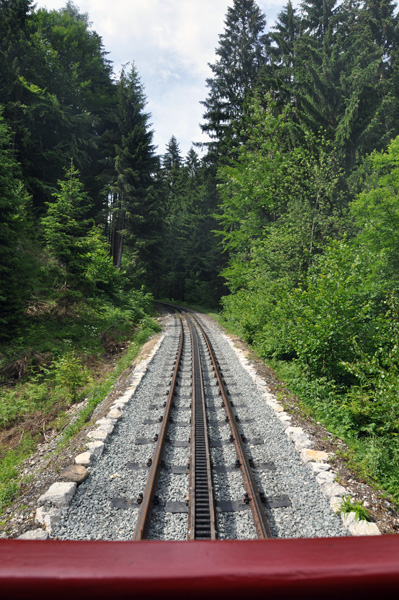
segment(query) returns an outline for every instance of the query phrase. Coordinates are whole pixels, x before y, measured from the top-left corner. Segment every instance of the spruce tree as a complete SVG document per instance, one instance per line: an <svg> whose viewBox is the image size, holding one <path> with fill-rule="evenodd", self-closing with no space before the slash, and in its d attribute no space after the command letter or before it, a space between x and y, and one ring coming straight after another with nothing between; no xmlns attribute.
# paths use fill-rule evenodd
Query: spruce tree
<svg viewBox="0 0 399 600"><path fill-rule="evenodd" d="M342 96L345 100L345 104L339 116L335 133L336 144L341 154L346 171L350 173L361 161L363 156L375 149L381 150L386 147L390 140L399 133L396 115L399 109L397 89L395 82L396 62L395 56L396 48L394 40L398 22L391 2L380 0L364 3L355 2L349 0L340 6L339 46L345 61L340 80Z"/></svg>
<svg viewBox="0 0 399 600"><path fill-rule="evenodd" d="M261 76L261 83L260 87L271 93L274 100L279 101L283 106L288 103L295 103L295 59L296 45L299 35L299 31L300 20L296 10L293 7L291 0L289 0L287 4L279 14L275 25L269 35L271 43L270 47L271 63L263 68Z"/></svg>
<svg viewBox="0 0 399 600"><path fill-rule="evenodd" d="M48 204L47 214L42 220L42 226L45 243L51 257L56 260L61 271L62 275L61 287L62 291L62 298L67 304L74 298L75 292L83 287L85 267L83 255L84 251L82 242L89 230L91 223L86 217L90 207L90 200L79 177L79 173L71 161L71 166L66 172L65 179L59 181L59 191L53 194L53 201Z"/></svg>
<svg viewBox="0 0 399 600"><path fill-rule="evenodd" d="M217 61L209 65L214 75L206 80L209 91L208 98L202 103L205 107L206 111L204 115L205 123L201 126L203 131L209 135L212 141L209 145L210 151L215 151L220 155L227 151L236 135L233 131L233 124L240 119L243 113L245 102L253 90L258 80L259 72L268 59L268 38L264 32L266 24L265 17L254 0L234 0L233 6L228 8L225 23L224 33L219 36L219 45L216 51Z"/></svg>
<svg viewBox="0 0 399 600"><path fill-rule="evenodd" d="M56 280L55 294L57 298L66 309L77 300L105 292L112 296L119 278L110 258L109 253L110 249L103 231L100 227L93 226L93 221L89 217L91 202L82 182L79 172L71 162L70 168L66 171L65 179L58 182L59 190L53 194L53 201L48 204L47 215L41 220L43 236L47 252L56 266L55 270Z"/></svg>
<svg viewBox="0 0 399 600"><path fill-rule="evenodd" d="M100 36L91 29L88 14L80 14L77 8L70 1L63 9L48 11L42 8L33 14L31 21L32 59L29 71L22 82L27 99L25 118L29 131L29 139L24 149L24 170L34 197L34 202L39 212L57 186L57 181L63 177L64 167L72 157L86 188L93 198L93 213L102 209L101 185L98 180L103 168L101 161L104 131L109 125L109 116L113 105L114 87L111 78L111 65L107 59Z"/></svg>
<svg viewBox="0 0 399 600"><path fill-rule="evenodd" d="M12 336L23 315L24 301L27 295L27 284L24 266L24 242L28 233L26 229L26 209L29 198L20 180L20 171L19 166L11 149L11 131L4 121L0 110L0 249L0 339L6 339Z"/></svg>
<svg viewBox="0 0 399 600"><path fill-rule="evenodd" d="M117 88L117 99L115 139L114 178L111 183L109 197L110 202L112 255L115 266L120 269L125 242L138 253L139 260L144 261L152 241L152 235L157 217L156 198L153 186L153 175L157 166L157 159L154 153L153 134L149 124L150 115L145 112L146 100L142 84L134 64L128 74L123 68Z"/></svg>
<svg viewBox="0 0 399 600"><path fill-rule="evenodd" d="M301 3L302 15L301 29L305 33L320 41L322 41L331 27L334 17L337 0L305 0Z"/></svg>

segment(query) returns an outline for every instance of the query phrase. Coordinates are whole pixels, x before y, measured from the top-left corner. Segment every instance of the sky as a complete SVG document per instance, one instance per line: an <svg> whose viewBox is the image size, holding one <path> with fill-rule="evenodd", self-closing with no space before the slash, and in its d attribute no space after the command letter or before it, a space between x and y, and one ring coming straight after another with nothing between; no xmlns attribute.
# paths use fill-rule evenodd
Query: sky
<svg viewBox="0 0 399 600"><path fill-rule="evenodd" d="M204 107L199 103L207 98L206 78L213 76L208 64L215 62L215 51L219 42L219 36L224 30L224 22L228 7L233 5L233 0L73 0L81 13L87 13L93 29L102 37L104 48L108 53L108 59L112 61L116 78L122 66L134 61L140 76L148 102L146 109L151 115L150 123L154 132L154 141L158 154L163 154L167 143L173 135L177 138L182 154L186 155L193 143L207 140L200 128ZM258 5L266 16L268 29L288 0L258 1ZM65 6L67 0L35 0L36 8L59 9ZM299 0L293 0L294 7L299 5Z"/></svg>

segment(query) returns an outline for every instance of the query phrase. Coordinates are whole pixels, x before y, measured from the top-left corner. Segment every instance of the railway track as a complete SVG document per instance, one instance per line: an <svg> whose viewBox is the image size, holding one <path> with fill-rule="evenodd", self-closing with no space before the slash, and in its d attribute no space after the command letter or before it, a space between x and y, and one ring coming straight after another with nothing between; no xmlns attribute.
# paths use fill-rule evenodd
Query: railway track
<svg viewBox="0 0 399 600"><path fill-rule="evenodd" d="M201 324L185 310L179 310L180 334L178 349L173 365L173 370L161 422L160 432L156 436L156 445L153 457L149 461L150 466L145 490L138 500L141 505L133 537L134 541L144 539L149 535L151 518L154 507L158 504L157 489L160 473L165 462L164 457L164 449L169 440L168 433L182 366L184 350L189 345L191 352L191 422L189 474L188 511L188 539L218 539L217 527L216 504L213 481L213 468L211 456L211 438L208 428L207 403L207 395L205 391L201 343L204 347L203 352L207 353L225 413L225 419L231 430L229 442L234 444L237 457L233 468L241 472L245 491L242 501L243 505L248 505L251 511L258 539L272 538L271 530L265 512L262 500L262 494L258 488L246 450L244 441L238 425L238 416L234 411L222 372L210 340Z"/></svg>
<svg viewBox="0 0 399 600"><path fill-rule="evenodd" d="M164 334L157 340L152 357L135 368L125 384L127 390L113 406L122 410L118 423L98 412L97 423L99 439L107 438L102 445L101 455L93 458L89 477L79 485L69 505L56 514L51 537L67 540L161 540L268 539L272 537L315 537L345 535L339 520L331 511L328 500L323 498L314 475L299 457L293 443L287 438L286 429L276 417L263 391L246 372L229 339L205 316L185 310L166 309L163 316ZM114 432L108 437L108 427Z"/></svg>

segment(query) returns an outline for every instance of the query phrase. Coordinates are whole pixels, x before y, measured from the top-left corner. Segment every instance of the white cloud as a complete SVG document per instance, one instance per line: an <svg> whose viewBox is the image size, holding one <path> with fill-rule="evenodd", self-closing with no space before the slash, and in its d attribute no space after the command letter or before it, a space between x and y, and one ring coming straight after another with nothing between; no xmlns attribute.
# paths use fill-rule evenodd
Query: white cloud
<svg viewBox="0 0 399 600"><path fill-rule="evenodd" d="M232 0L74 0L81 12L87 12L96 32L102 37L105 49L110 53L108 58L113 61L115 73L119 73L121 65L134 60L144 85L155 131L155 141L161 153L172 135L176 136L184 153L188 151L192 141L201 141L202 135L198 126L204 110L199 101L206 99L205 79L211 75L208 64L213 62L219 36L224 30L224 21L228 6L234 5ZM257 2L266 15L269 27L288 0L265 0ZM37 0L37 8L45 6L49 9L65 7L66 0Z"/></svg>

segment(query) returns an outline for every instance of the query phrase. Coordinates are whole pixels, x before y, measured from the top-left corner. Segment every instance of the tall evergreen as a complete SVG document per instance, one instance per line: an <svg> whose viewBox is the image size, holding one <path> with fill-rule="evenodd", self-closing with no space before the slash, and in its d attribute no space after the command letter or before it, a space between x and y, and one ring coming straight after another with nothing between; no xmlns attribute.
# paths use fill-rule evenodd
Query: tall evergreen
<svg viewBox="0 0 399 600"><path fill-rule="evenodd" d="M111 237L112 255L115 266L120 268L125 243L138 253L139 260L143 261L153 241L154 223L157 218L153 185L153 175L157 166L157 160L154 153L153 134L149 124L150 115L145 112L146 100L142 84L134 64L128 72L122 70L117 88L117 104L115 138L114 177L108 189L109 206L111 226Z"/></svg>
<svg viewBox="0 0 399 600"><path fill-rule="evenodd" d="M59 181L59 191L53 194L53 201L48 203L48 207L46 215L42 220L43 233L46 246L52 256L58 263L63 275L63 285L65 293L68 294L70 289L78 287L82 282L84 270L82 264L82 241L88 232L91 222L86 218L89 210L90 200L79 177L79 173L72 163L64 180Z"/></svg>
<svg viewBox="0 0 399 600"><path fill-rule="evenodd" d="M391 53L398 41L398 33L399 17L397 14L397 5L391 0L368 0L364 2L361 14L362 25L368 27L373 39L383 51L384 58L389 58Z"/></svg>
<svg viewBox="0 0 399 600"><path fill-rule="evenodd" d="M332 21L334 16L337 0L304 0L301 4L302 16L301 28L303 32L311 36L320 41L322 41L331 27Z"/></svg>
<svg viewBox="0 0 399 600"><path fill-rule="evenodd" d="M91 30L87 15L81 14L70 1L61 11L32 10L32 2L19 0L3 0L0 4L0 97L4 106L4 113L13 130L13 143L18 153L24 180L32 196L33 207L39 215L45 211L45 202L50 200L63 173L64 166L73 158L92 194L97 196L96 203L100 202L98 177L101 172L101 152L102 136L106 127L112 101L111 67L98 34Z"/></svg>
<svg viewBox="0 0 399 600"><path fill-rule="evenodd" d="M33 0L0 0L0 94L1 102L4 107L4 116L7 122L12 126L13 136L12 145L19 150L29 136L24 121L24 108L27 102L27 95L20 81L20 77L26 76L32 57L32 49L29 37L30 22Z"/></svg>
<svg viewBox="0 0 399 600"><path fill-rule="evenodd" d="M101 155L102 136L108 124L112 106L113 84L111 78L111 66L107 58L99 35L91 30L87 14L80 14L77 8L69 2L66 7L58 11L39 10L32 18L34 60L23 84L30 98L26 111L26 119L30 132L30 143L26 146L25 171L34 195L34 201L39 211L42 204L56 187L58 180L62 178L64 167L72 158L82 177L83 182L93 197L94 210L101 208L100 185L97 181L102 171Z"/></svg>
<svg viewBox="0 0 399 600"><path fill-rule="evenodd" d="M173 135L162 158L162 206L163 222L161 248L161 268L158 281L157 294L178 300L216 306L222 292L222 282L219 276L222 261L218 241L214 234L216 223L213 215L217 209L217 196L214 191L216 186L213 177L213 168L207 167L192 148L183 160L176 138Z"/></svg>
<svg viewBox="0 0 399 600"><path fill-rule="evenodd" d="M327 135L332 139L341 109L340 105L343 101L340 81L346 58L342 53L337 42L337 22L334 9L337 0L309 0L302 3L301 21L300 25L301 33L296 48L296 85L297 104L299 108L300 118L306 127L310 127L315 133L321 128L327 131Z"/></svg>
<svg viewBox="0 0 399 600"><path fill-rule="evenodd" d="M399 107L398 102L399 98L395 88L395 78L394 33L397 28L397 21L392 3L379 0L375 2L367 2L362 4L348 0L340 6L340 31L339 44L342 54L346 57L344 69L341 76L341 87L345 105L339 116L335 134L336 143L341 153L347 173L359 164L363 156L375 149L383 149L399 131L396 116ZM385 17L377 24L375 18L376 13Z"/></svg>
<svg viewBox="0 0 399 600"><path fill-rule="evenodd" d="M269 35L271 43L270 47L271 63L263 68L261 76L261 87L272 94L273 99L284 105L295 102L295 61L296 45L299 35L300 27L300 19L295 8L293 6L291 0L289 0L287 4L279 14L276 23Z"/></svg>
<svg viewBox="0 0 399 600"><path fill-rule="evenodd" d="M25 300L29 292L24 259L24 245L27 235L26 210L28 201L28 197L20 180L20 168L11 149L11 133L0 112L0 339L6 339L12 336L21 318Z"/></svg>
<svg viewBox="0 0 399 600"><path fill-rule="evenodd" d="M228 8L225 23L225 32L219 36L219 45L216 51L217 61L209 65L214 75L206 80L209 91L208 98L202 103L206 110L204 114L205 123L201 126L203 131L209 135L212 141L209 145L210 151L216 151L220 155L227 153L235 136L232 125L242 117L245 102L257 83L260 70L267 60L268 56L268 39L265 33L266 19L254 0L234 0L233 6Z"/></svg>

